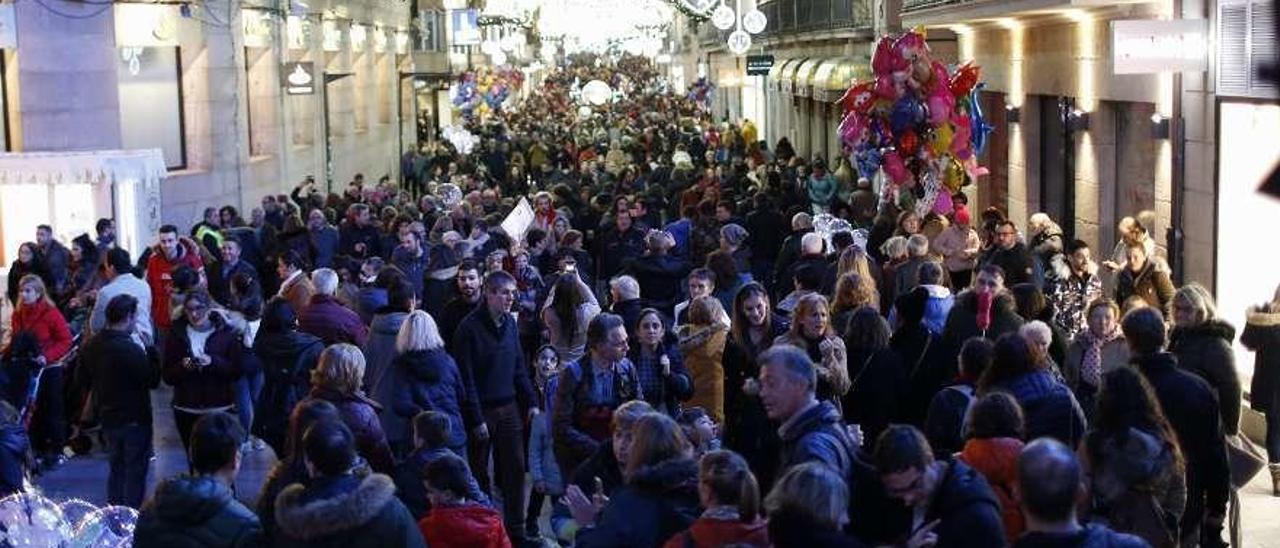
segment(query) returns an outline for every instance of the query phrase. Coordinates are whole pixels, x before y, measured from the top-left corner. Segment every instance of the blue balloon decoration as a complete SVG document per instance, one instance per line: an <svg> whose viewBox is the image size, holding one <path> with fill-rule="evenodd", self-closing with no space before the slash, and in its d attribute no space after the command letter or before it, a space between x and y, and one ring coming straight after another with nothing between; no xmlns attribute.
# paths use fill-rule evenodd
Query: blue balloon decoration
<svg viewBox="0 0 1280 548"><path fill-rule="evenodd" d="M982 110L979 93L981 89L985 87L985 83L978 83L970 93L969 98L970 107L969 112L971 123L971 141L973 152L978 155L982 154L988 142L988 134L994 130L994 126L987 123Z"/></svg>
<svg viewBox="0 0 1280 548"><path fill-rule="evenodd" d="M861 177L872 179L880 168L882 161L882 152L877 148L868 146L864 146L855 151L853 160Z"/></svg>
<svg viewBox="0 0 1280 548"><path fill-rule="evenodd" d="M893 134L897 135L917 125L924 119L925 115L924 107L918 98L908 94L894 104L890 113L890 124Z"/></svg>

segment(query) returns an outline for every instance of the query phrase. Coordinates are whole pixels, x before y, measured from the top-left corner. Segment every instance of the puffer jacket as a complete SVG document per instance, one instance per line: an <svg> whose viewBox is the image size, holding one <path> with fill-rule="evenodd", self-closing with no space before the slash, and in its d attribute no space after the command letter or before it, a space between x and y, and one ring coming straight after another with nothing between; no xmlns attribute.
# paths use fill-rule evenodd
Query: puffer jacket
<svg viewBox="0 0 1280 548"><path fill-rule="evenodd" d="M697 463L690 459L678 458L639 468L622 489L614 493L600 515L595 526L584 528L577 533L575 545L579 548L623 547L630 548L659 548L671 537L689 527L700 514L699 507Z"/></svg>
<svg viewBox="0 0 1280 548"><path fill-rule="evenodd" d="M718 322L705 326L686 325L681 327L679 345L685 368L693 380L693 394L686 402L687 407L698 406L703 408L717 424L723 424L725 417L724 412L725 376L722 360L729 329Z"/></svg>
<svg viewBox="0 0 1280 548"><path fill-rule="evenodd" d="M1022 441L1015 438L988 438L986 439L968 439L958 458L983 475L992 489L1000 505L1001 515L1007 541L1012 542L1018 538L1027 527L1018 501L1017 490L1017 462L1024 445Z"/></svg>
<svg viewBox="0 0 1280 548"><path fill-rule="evenodd" d="M1252 308L1247 313L1247 323L1240 340L1244 346L1255 353L1255 368L1251 383L1250 406L1255 410L1266 413L1280 411L1280 312L1273 312L1265 308Z"/></svg>
<svg viewBox="0 0 1280 548"><path fill-rule="evenodd" d="M1011 294L1006 291L996 294L991 307L991 323L985 331L979 328L977 320L977 294L969 289L957 295L953 306L947 317L943 332L950 348L960 348L967 339L974 337L983 337L994 341L1004 334L1016 332L1025 321L1017 314L1015 302Z"/></svg>
<svg viewBox="0 0 1280 548"><path fill-rule="evenodd" d="M790 420L784 430L780 432L782 443L781 472L805 462L819 462L838 472L841 477L849 477L857 456L858 448L848 433L842 420L841 413L830 402L820 402L800 412L800 416Z"/></svg>
<svg viewBox="0 0 1280 548"><path fill-rule="evenodd" d="M351 431L354 437L358 453L366 460L375 472L390 473L393 469L393 458L384 432L378 418L381 406L361 393L347 395L328 388L312 387L307 399L316 399L328 401L336 407L343 422Z"/></svg>
<svg viewBox="0 0 1280 548"><path fill-rule="evenodd" d="M297 403L305 397L309 389L310 374L317 364L324 347L323 342L315 336L295 330L281 332L260 331L254 341L254 352L262 363L264 375L263 386L255 409L254 434L271 446L277 455L285 455L285 444L289 417Z"/></svg>
<svg viewBox="0 0 1280 548"><path fill-rule="evenodd" d="M1083 411L1071 391L1063 384L1056 380L1050 372L1043 369L1022 374L1000 383L1000 387L1014 396L1024 411L1027 439L1034 439L1045 436L1050 436L1070 447L1076 447L1085 433L1085 419Z"/></svg>
<svg viewBox="0 0 1280 548"><path fill-rule="evenodd" d="M275 507L278 535L274 545L279 548L381 548L386 547L425 548L426 544L415 522L403 505L395 498L395 485L389 477L381 474L370 474L364 477L348 476L315 478L306 486L295 484L284 489L276 500Z"/></svg>
<svg viewBox="0 0 1280 548"><path fill-rule="evenodd" d="M45 300L41 299L30 305L21 305L14 310L11 317L11 333L30 332L34 335L48 364L54 364L71 350L72 338L67 322L59 310Z"/></svg>
<svg viewBox="0 0 1280 548"><path fill-rule="evenodd" d="M425 541L433 548L511 548L512 544L504 528L501 514L489 507L477 504L470 505L432 508L426 517L419 521L419 527Z"/></svg>
<svg viewBox="0 0 1280 548"><path fill-rule="evenodd" d="M1233 326L1219 319L1213 319L1194 326L1176 327L1170 332L1168 350L1177 357L1179 367L1195 374L1207 381L1217 394L1224 432L1228 435L1236 435L1239 430L1242 389L1235 365L1232 347L1236 331Z"/></svg>
<svg viewBox="0 0 1280 548"><path fill-rule="evenodd" d="M925 524L938 519L939 523L934 531L938 539L937 548L997 548L1007 545L1001 520L999 503L989 485L981 474L963 462L953 460L949 464L934 492L933 499L924 518Z"/></svg>
<svg viewBox="0 0 1280 548"><path fill-rule="evenodd" d="M423 479L423 471L428 464L449 455L462 456L448 448L431 448L421 447L412 452L401 462L397 464L393 478L397 489L397 496L415 519L421 519L426 516L431 507ZM468 488L467 499L482 504L490 504L488 497L480 488L473 474L468 469L467 482Z"/></svg>
<svg viewBox="0 0 1280 548"><path fill-rule="evenodd" d="M248 547L265 546L262 527L257 516L252 511L236 500L230 488L221 480L211 476L187 476L183 475L167 480L158 485L154 495L141 509L134 534L133 545L139 548L177 548Z"/></svg>
<svg viewBox="0 0 1280 548"><path fill-rule="evenodd" d="M396 431L387 431L390 440L405 440L412 439L410 428L413 418L423 411L434 411L442 413L449 417L451 426L447 446L461 450L466 450L467 432L463 416L463 406L469 407L467 412L471 414L471 424L478 424L481 419L479 409L474 402L468 402L464 383L454 360L441 348L431 350L408 352L396 357L393 363L394 373L391 381L384 382L392 385L391 413L383 413L383 425L392 424ZM395 415L400 420L388 421L388 415Z"/></svg>

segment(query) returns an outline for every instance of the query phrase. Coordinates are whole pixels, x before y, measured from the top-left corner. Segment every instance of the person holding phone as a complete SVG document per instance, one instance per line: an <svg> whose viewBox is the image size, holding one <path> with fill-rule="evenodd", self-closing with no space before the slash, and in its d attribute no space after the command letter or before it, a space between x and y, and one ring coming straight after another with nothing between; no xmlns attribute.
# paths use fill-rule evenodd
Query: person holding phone
<svg viewBox="0 0 1280 548"><path fill-rule="evenodd" d="M243 338L228 323L220 311L212 310L212 300L205 292L191 292L184 297L181 316L173 324L165 341L164 361L162 376L165 382L174 388L172 403L175 421L184 450L188 448L190 435L195 423L201 416L217 412L231 412L234 408L234 384L241 375L244 349Z"/></svg>

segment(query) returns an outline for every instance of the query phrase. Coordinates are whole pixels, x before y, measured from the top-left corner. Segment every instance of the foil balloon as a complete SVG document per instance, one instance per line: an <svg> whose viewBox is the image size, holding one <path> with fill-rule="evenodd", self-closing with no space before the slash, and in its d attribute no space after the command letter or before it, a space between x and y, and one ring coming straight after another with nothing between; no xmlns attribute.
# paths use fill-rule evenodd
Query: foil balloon
<svg viewBox="0 0 1280 548"><path fill-rule="evenodd" d="M970 139L971 133L970 120L967 116L958 112L953 115L951 122L954 130L954 135L951 144L951 152L957 157L961 159L967 158L972 154Z"/></svg>
<svg viewBox="0 0 1280 548"><path fill-rule="evenodd" d="M928 52L927 44L924 35L914 30L906 32L896 39L893 44L893 52L900 58L908 62L915 60L917 56Z"/></svg>
<svg viewBox="0 0 1280 548"><path fill-rule="evenodd" d="M437 192L442 204L445 206L445 209L451 210L462 201L463 197L461 189L456 184L450 183L441 184Z"/></svg>
<svg viewBox="0 0 1280 548"><path fill-rule="evenodd" d="M82 547L123 548L131 545L138 518L138 512L132 508L121 506L108 506L90 513L74 531L70 546Z"/></svg>
<svg viewBox="0 0 1280 548"><path fill-rule="evenodd" d="M823 237L829 249L833 247L832 239L834 235L839 232L845 232L854 233L853 226L846 220L827 213L822 213L813 217L812 224L815 233Z"/></svg>
<svg viewBox="0 0 1280 548"><path fill-rule="evenodd" d="M935 156L941 155L949 151L954 132L950 123L943 123L935 127L930 143L930 148Z"/></svg>
<svg viewBox="0 0 1280 548"><path fill-rule="evenodd" d="M931 66L932 75L931 82L931 93L949 93L949 74L945 65L938 61L932 61Z"/></svg>
<svg viewBox="0 0 1280 548"><path fill-rule="evenodd" d="M921 176L920 184L917 187L916 201L913 205L913 209L918 217L923 218L927 216L932 210L937 199L941 191L935 172L931 170L926 170Z"/></svg>
<svg viewBox="0 0 1280 548"><path fill-rule="evenodd" d="M971 62L967 62L959 67L951 77L950 82L950 90L954 97L959 98L967 96L975 87L979 79L980 73L980 68Z"/></svg>
<svg viewBox="0 0 1280 548"><path fill-rule="evenodd" d="M960 161L953 157L946 157L943 173L943 184L952 193L960 191L968 182L968 175L964 167Z"/></svg>
<svg viewBox="0 0 1280 548"><path fill-rule="evenodd" d="M852 147L856 146L864 140L867 127L867 123L864 117L856 111L851 111L844 116L838 128L838 132L841 138L841 142L846 145Z"/></svg>
<svg viewBox="0 0 1280 548"><path fill-rule="evenodd" d="M880 170L882 163L882 154L880 150L872 147L865 147L855 152L854 158L857 169L861 177L871 179L875 177L876 173Z"/></svg>
<svg viewBox="0 0 1280 548"><path fill-rule="evenodd" d="M868 81L850 87L842 97L840 103L844 112L851 112L866 113L874 103L876 85L874 82Z"/></svg>
<svg viewBox="0 0 1280 548"><path fill-rule="evenodd" d="M947 192L938 192L932 208L932 212L941 215L946 215L952 213L954 209L954 204L952 198L951 193Z"/></svg>
<svg viewBox="0 0 1280 548"><path fill-rule="evenodd" d="M874 89L875 96L891 101L896 99L900 95L897 84L892 74L888 74L877 77Z"/></svg>
<svg viewBox="0 0 1280 548"><path fill-rule="evenodd" d="M98 507L88 502L81 499L70 499L59 504L59 508L62 512L65 520L73 530L79 528L82 523L94 512L98 511Z"/></svg>
<svg viewBox="0 0 1280 548"><path fill-rule="evenodd" d="M897 151L892 150L883 154L882 159L882 167L892 182L896 184L904 184L911 176L902 158Z"/></svg>
<svg viewBox="0 0 1280 548"><path fill-rule="evenodd" d="M905 95L895 103L890 114L890 128L894 134L899 134L921 122L924 117L923 107L918 99L911 95Z"/></svg>
<svg viewBox="0 0 1280 548"><path fill-rule="evenodd" d="M988 142L988 134L992 132L995 128L986 122L982 109L979 94L986 84L980 83L973 89L970 95L969 115L971 124L971 140L973 153L979 155L984 152Z"/></svg>
<svg viewBox="0 0 1280 548"><path fill-rule="evenodd" d="M894 41L890 36L885 36L878 42L872 57L872 68L874 73L878 76L887 76L896 71L902 70L906 68L907 62L896 53L894 46Z"/></svg>
<svg viewBox="0 0 1280 548"><path fill-rule="evenodd" d="M970 180L975 181L978 177L988 175L989 171L987 167L979 166L976 156L971 156L962 162Z"/></svg>
<svg viewBox="0 0 1280 548"><path fill-rule="evenodd" d="M914 156L919 146L919 138L915 131L908 129L899 136L898 142L898 146L902 153L908 156Z"/></svg>
<svg viewBox="0 0 1280 548"><path fill-rule="evenodd" d="M58 505L36 493L16 493L0 500L0 546L16 548L40 548L64 546L67 540L72 537L72 531L65 519Z"/></svg>
<svg viewBox="0 0 1280 548"><path fill-rule="evenodd" d="M940 93L934 93L930 95L928 100L929 116L929 123L936 127L947 123L951 116L954 108L955 100L950 94L944 91Z"/></svg>

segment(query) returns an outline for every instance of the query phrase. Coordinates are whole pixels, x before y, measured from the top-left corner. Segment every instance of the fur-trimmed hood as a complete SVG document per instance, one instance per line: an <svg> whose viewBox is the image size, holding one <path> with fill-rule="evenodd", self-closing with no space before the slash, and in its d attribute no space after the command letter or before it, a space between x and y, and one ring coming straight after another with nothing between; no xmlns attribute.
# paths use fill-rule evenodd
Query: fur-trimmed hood
<svg viewBox="0 0 1280 548"><path fill-rule="evenodd" d="M1198 325L1173 328L1169 334L1171 348L1180 340L1203 336L1220 338L1230 344L1235 340L1236 330L1231 324L1219 319L1212 319Z"/></svg>
<svg viewBox="0 0 1280 548"><path fill-rule="evenodd" d="M696 490L698 479L698 465L695 460L684 458L675 458L639 468L629 480L628 484L634 488L657 493L661 493L686 489Z"/></svg>
<svg viewBox="0 0 1280 548"><path fill-rule="evenodd" d="M1255 326L1264 327L1280 326L1280 312L1271 312L1268 307L1251 307L1246 311L1247 324Z"/></svg>
<svg viewBox="0 0 1280 548"><path fill-rule="evenodd" d="M395 484L389 476L374 473L359 479L354 489L346 490L330 497L307 500L308 489L300 484L293 484L283 490L275 501L275 519L282 532L295 539L310 541L366 525L381 513L386 505L395 501Z"/></svg>
<svg viewBox="0 0 1280 548"><path fill-rule="evenodd" d="M682 352L691 352L717 338L723 341L722 335L727 335L728 331L728 327L718 322L704 326L685 325L680 327L679 332L679 347Z"/></svg>
<svg viewBox="0 0 1280 548"><path fill-rule="evenodd" d="M1066 254L1057 254L1051 259L1050 266L1057 278L1061 280L1068 280L1074 275ZM1095 261L1089 259L1086 269L1086 273L1090 276L1096 275L1099 267Z"/></svg>

